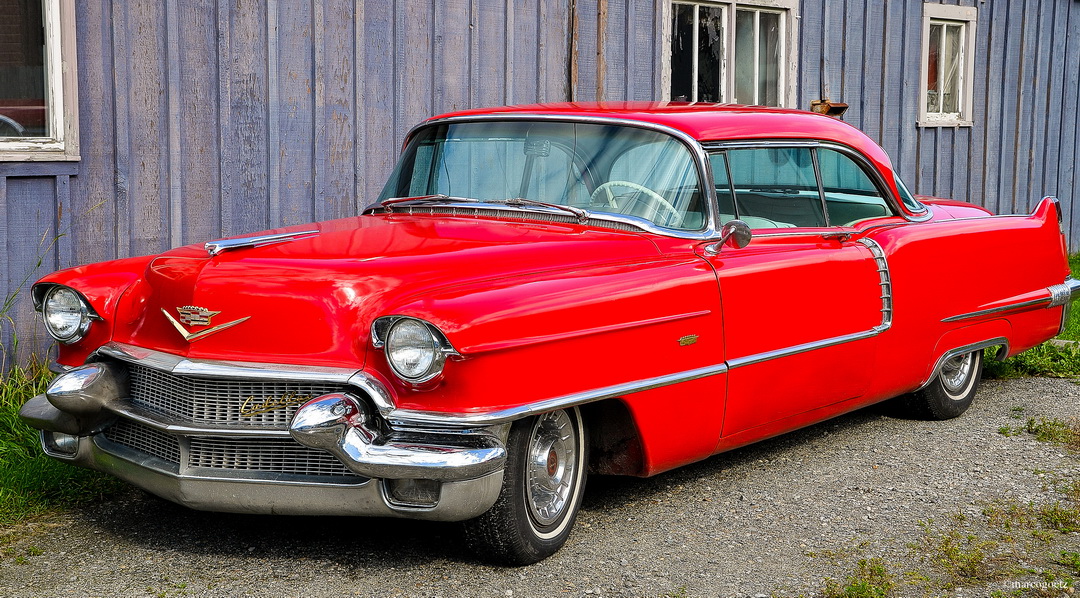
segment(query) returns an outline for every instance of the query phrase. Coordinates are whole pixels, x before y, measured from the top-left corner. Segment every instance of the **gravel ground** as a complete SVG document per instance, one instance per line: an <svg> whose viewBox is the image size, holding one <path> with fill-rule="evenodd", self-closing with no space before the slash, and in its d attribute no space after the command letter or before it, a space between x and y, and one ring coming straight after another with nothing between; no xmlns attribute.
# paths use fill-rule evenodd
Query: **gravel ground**
<svg viewBox="0 0 1080 598"><path fill-rule="evenodd" d="M1080 385L1064 380L1025 379L985 382L968 414L948 422L913 421L891 416L887 406L877 406L649 479L591 477L577 526L567 545L552 558L530 567L506 569L479 564L465 548L455 525L390 520L248 516L195 512L132 490L104 503L33 524L13 546L16 555L0 558L0 595L7 596L495 596L766 596L820 593L824 578L844 579L859 558L881 557L898 574L918 561L908 546L923 537L919 522L947 520L959 513L978 515L986 501L998 499L1043 502L1054 499L1045 479L1080 479L1080 459L1059 446L1036 441L1031 435L1004 436L998 428L1022 425L1028 417L1080 417ZM992 585L951 594L986 597ZM1061 540L1080 551L1080 534ZM921 591L907 587L900 595L921 595ZM1015 407L1023 407L1022 421L1015 418Z"/></svg>

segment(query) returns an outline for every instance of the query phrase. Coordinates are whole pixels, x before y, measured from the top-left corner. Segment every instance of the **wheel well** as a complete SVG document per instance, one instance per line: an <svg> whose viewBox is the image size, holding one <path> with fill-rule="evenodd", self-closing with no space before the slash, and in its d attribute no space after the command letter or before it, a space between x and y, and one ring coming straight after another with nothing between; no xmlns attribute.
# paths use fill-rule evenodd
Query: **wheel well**
<svg viewBox="0 0 1080 598"><path fill-rule="evenodd" d="M609 475L640 475L643 470L643 452L640 437L632 415L624 403L616 399L610 399L580 406L588 433L590 457L589 471L596 474Z"/></svg>

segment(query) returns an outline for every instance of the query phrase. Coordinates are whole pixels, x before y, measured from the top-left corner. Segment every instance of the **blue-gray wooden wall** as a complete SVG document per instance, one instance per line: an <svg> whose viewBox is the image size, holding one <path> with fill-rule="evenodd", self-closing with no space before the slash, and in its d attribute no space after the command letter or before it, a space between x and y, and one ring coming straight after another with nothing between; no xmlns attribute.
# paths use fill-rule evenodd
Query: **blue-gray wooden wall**
<svg viewBox="0 0 1080 598"><path fill-rule="evenodd" d="M76 3L81 161L71 164L0 164L0 242L8 258L0 272L0 293L21 293L0 329L0 344L10 349L16 329L22 350L40 350L47 344L25 296L30 281L55 268L164 250L174 246L279 226L353 214L377 194L408 128L430 114L461 108L537 101L663 99L661 68L664 51L662 0L391 0L376 3L348 0L115 0ZM851 104L845 119L881 142L915 192L969 200L1002 212L1025 211L1044 193L1063 198L1073 247L1080 238L1080 216L1070 202L1080 192L1078 114L1080 59L1080 2L1073 0L943 0L978 8L973 128L917 128L923 4L920 0L803 0L800 4L797 97L800 108L824 95Z"/></svg>

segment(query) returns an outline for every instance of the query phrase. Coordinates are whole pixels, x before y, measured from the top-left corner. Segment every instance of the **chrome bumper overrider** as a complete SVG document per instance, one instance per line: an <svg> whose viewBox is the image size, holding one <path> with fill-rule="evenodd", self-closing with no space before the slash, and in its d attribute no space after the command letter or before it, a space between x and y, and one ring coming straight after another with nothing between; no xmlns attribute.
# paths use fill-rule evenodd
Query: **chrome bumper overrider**
<svg viewBox="0 0 1080 598"><path fill-rule="evenodd" d="M365 374L362 385L345 385L342 391L316 396L295 409L290 421L208 421L201 410L191 417L146 400L147 387L136 389L128 374L147 367L187 381L188 376L205 385L236 383L236 379L271 378L264 372L246 368L234 373L230 367L206 373L175 372L158 352L146 352L150 361L124 347L98 353L104 360L71 369L56 378L45 393L27 402L19 412L25 422L42 431L42 445L49 456L74 464L107 472L165 498L198 509L258 513L331 514L394 516L447 521L472 518L486 511L497 499L502 483L507 426L442 429L395 429L380 416L389 395ZM347 382L360 374L353 374L331 382ZM175 388L160 390L172 400ZM277 372L285 381L293 372ZM368 389L383 393L372 398Z"/></svg>

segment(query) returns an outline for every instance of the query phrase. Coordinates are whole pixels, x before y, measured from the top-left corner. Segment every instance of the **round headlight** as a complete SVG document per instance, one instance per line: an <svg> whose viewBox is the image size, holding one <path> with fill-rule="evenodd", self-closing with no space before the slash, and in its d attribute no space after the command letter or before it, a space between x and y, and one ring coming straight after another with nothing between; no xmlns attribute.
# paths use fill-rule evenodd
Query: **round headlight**
<svg viewBox="0 0 1080 598"><path fill-rule="evenodd" d="M89 308L78 294L72 289L62 286L55 286L46 294L42 306L43 321L49 334L58 341L65 343L73 343L83 338L88 330L91 319Z"/></svg>
<svg viewBox="0 0 1080 598"><path fill-rule="evenodd" d="M434 336L425 323L414 319L403 318L394 323L387 332L385 343L385 353L389 363L397 375L410 382L424 382L437 376L442 370L446 357Z"/></svg>

